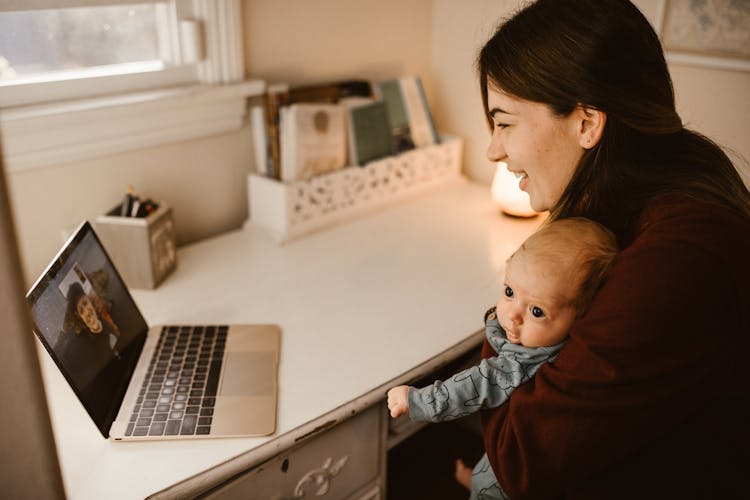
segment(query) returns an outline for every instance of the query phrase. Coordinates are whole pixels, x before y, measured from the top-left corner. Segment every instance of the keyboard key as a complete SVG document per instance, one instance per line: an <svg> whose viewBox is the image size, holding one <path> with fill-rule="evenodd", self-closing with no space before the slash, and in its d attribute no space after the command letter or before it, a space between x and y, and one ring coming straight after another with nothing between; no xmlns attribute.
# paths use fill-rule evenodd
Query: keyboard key
<svg viewBox="0 0 750 500"><path fill-rule="evenodd" d="M174 400L174 401L179 402L183 402L187 400L188 396L184 394L176 394Z"/></svg>
<svg viewBox="0 0 750 500"><path fill-rule="evenodd" d="M133 432L133 436L146 436L148 433L149 428L147 426L141 427L136 426Z"/></svg>
<svg viewBox="0 0 750 500"><path fill-rule="evenodd" d="M138 418L136 424L138 426L149 426L151 422L151 418Z"/></svg>
<svg viewBox="0 0 750 500"><path fill-rule="evenodd" d="M212 416L213 414L213 408L209 407L205 408L201 408L200 413L201 416Z"/></svg>
<svg viewBox="0 0 750 500"><path fill-rule="evenodd" d="M190 405L200 405L201 401L201 398L199 397L192 397L188 399L187 404Z"/></svg>
<svg viewBox="0 0 750 500"><path fill-rule="evenodd" d="M134 428L134 423L129 423L126 429L125 435L127 436L131 436L133 432Z"/></svg>
<svg viewBox="0 0 750 500"><path fill-rule="evenodd" d="M154 410L152 409L145 409L141 411L139 415L141 417L152 417L154 413Z"/></svg>
<svg viewBox="0 0 750 500"><path fill-rule="evenodd" d="M167 423L165 430L164 435L177 435L179 432L181 425L181 421L179 420L169 420Z"/></svg>
<svg viewBox="0 0 750 500"><path fill-rule="evenodd" d="M168 413L156 413L153 418L154 423L155 422L159 422L166 421L168 416Z"/></svg>
<svg viewBox="0 0 750 500"><path fill-rule="evenodd" d="M165 430L166 424L166 422L156 422L151 425L151 426L149 430L149 435L152 436L159 436L163 435Z"/></svg>
<svg viewBox="0 0 750 500"><path fill-rule="evenodd" d="M184 402L175 402L174 404L173 402L172 409L175 410L183 410L185 407L186 406Z"/></svg>
<svg viewBox="0 0 750 500"><path fill-rule="evenodd" d="M213 407L215 404L215 398L211 397L204 397L203 400L202 405L205 407Z"/></svg>
<svg viewBox="0 0 750 500"><path fill-rule="evenodd" d="M208 426L198 426L196 431L196 435L208 435L210 432L210 427Z"/></svg>
<svg viewBox="0 0 750 500"><path fill-rule="evenodd" d="M160 404L156 407L156 411L159 412L168 412L170 409L170 405L168 404Z"/></svg>
<svg viewBox="0 0 750 500"><path fill-rule="evenodd" d="M197 420L195 415L186 415L183 420L182 426L180 432L181 435L190 435L195 434L196 426L196 420Z"/></svg>
<svg viewBox="0 0 750 500"><path fill-rule="evenodd" d="M205 394L209 396L215 396L217 392L218 384L221 372L221 360L213 360L211 363L207 380L207 386L206 384Z"/></svg>
<svg viewBox="0 0 750 500"><path fill-rule="evenodd" d="M185 411L187 415L188 414L198 414L200 407L198 406L188 406Z"/></svg>
<svg viewBox="0 0 750 500"><path fill-rule="evenodd" d="M200 417L198 420L198 425L202 426L206 425L210 426L210 425L212 422L212 417Z"/></svg>
<svg viewBox="0 0 750 500"><path fill-rule="evenodd" d="M184 413L183 411L172 411L169 416L170 419L180 419L183 417Z"/></svg>
<svg viewBox="0 0 750 500"><path fill-rule="evenodd" d="M148 400L143 402L143 408L154 408L156 405L156 400Z"/></svg>

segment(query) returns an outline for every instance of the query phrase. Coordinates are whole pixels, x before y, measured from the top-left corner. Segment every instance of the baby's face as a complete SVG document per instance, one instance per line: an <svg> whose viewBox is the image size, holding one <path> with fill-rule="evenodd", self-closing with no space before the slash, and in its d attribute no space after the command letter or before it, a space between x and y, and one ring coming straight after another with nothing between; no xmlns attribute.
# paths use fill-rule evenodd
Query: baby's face
<svg viewBox="0 0 750 500"><path fill-rule="evenodd" d="M576 317L576 313L572 305L573 295L571 288L576 286L570 279L570 273L560 272L559 267L552 262L537 258L523 250L519 250L507 264L503 293L496 306L498 321L505 331L509 342L530 347L550 346L561 342L566 336Z"/></svg>

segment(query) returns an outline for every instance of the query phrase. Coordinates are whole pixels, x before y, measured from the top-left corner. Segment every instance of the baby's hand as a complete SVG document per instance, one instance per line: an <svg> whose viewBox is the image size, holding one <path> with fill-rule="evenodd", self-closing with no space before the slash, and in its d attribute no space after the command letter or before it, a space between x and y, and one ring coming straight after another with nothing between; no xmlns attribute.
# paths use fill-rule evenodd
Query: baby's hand
<svg viewBox="0 0 750 500"><path fill-rule="evenodd" d="M407 401L409 386L403 385L390 389L387 394L387 402L391 417L395 418L403 414L408 414L408 399Z"/></svg>

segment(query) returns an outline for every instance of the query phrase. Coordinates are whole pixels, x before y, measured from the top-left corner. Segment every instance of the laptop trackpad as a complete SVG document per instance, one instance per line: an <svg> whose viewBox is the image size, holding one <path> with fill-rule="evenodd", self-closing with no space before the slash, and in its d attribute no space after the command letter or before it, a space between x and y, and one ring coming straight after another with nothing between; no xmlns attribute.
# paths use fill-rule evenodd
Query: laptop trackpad
<svg viewBox="0 0 750 500"><path fill-rule="evenodd" d="M275 386L276 372L276 359L275 352L230 351L225 353L223 378L218 395L229 396L254 396L273 395Z"/></svg>

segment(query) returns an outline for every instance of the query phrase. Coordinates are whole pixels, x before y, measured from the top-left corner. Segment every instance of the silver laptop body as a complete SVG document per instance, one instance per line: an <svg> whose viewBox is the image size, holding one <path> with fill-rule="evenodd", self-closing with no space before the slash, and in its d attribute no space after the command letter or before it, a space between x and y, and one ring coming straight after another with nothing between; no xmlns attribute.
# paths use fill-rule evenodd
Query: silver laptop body
<svg viewBox="0 0 750 500"><path fill-rule="evenodd" d="M151 440L269 435L276 431L277 379L281 331L277 325L177 325L148 327L118 272L89 223L83 222L27 294L35 332L104 436L116 440Z"/></svg>

